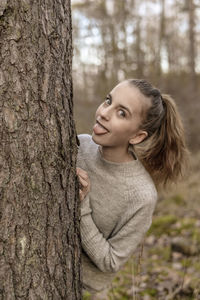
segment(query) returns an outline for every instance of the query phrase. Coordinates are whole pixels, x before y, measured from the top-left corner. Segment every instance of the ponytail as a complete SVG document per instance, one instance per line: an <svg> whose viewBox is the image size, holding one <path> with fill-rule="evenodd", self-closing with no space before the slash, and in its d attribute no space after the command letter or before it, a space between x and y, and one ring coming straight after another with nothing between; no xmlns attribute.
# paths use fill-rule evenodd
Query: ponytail
<svg viewBox="0 0 200 300"><path fill-rule="evenodd" d="M147 110L145 118L140 127L148 132L148 137L141 144L133 146L140 159L151 175L157 185L166 185L171 182L176 182L184 175L188 160L188 150L186 146L183 126L179 112L175 103L171 96L165 94L161 95L160 91L145 81L143 80L136 80L137 85L134 83L146 97L151 98L151 107Z"/></svg>

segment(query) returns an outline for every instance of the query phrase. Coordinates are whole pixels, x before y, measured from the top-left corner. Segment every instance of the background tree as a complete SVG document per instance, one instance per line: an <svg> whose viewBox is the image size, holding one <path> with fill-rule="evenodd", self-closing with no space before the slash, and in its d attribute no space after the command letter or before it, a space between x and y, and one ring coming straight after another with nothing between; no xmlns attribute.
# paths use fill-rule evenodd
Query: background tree
<svg viewBox="0 0 200 300"><path fill-rule="evenodd" d="M193 91L194 89L195 95L197 92L197 85L196 66L196 51L195 32L195 22L196 24L195 8L194 1L192 0L187 0L186 4L188 12L189 24L189 48L189 53L188 58L189 56L189 67L190 73L191 87Z"/></svg>
<svg viewBox="0 0 200 300"><path fill-rule="evenodd" d="M71 67L72 63L72 49L70 0L64 1L28 1L3 0L0 4L0 138L0 287L0 299L5 300L24 299L81 299L80 275L79 270L80 261L79 238L79 220L78 205L76 199L77 192L75 164L77 151L76 134L73 118L72 89Z"/></svg>

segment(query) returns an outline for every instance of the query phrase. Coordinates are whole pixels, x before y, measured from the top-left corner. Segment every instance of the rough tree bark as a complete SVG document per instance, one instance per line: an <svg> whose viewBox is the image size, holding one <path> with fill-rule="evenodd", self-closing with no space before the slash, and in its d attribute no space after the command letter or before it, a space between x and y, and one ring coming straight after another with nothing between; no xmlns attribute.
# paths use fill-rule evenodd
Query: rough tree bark
<svg viewBox="0 0 200 300"><path fill-rule="evenodd" d="M79 226L78 192L75 167L77 151L76 134L73 117L71 67L72 61L72 48L70 0L1 0L0 5L0 132L0 262L0 300L27 299L37 300L42 299L81 299L80 269Z"/></svg>

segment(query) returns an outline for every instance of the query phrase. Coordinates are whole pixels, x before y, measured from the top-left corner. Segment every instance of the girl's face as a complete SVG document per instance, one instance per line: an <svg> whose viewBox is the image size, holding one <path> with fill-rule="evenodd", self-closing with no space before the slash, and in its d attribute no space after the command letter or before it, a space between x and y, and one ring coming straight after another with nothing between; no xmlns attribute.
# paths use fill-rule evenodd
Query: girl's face
<svg viewBox="0 0 200 300"><path fill-rule="evenodd" d="M139 129L139 127L142 121L142 117L145 111L148 107L148 100L141 93L137 87L131 86L129 82L125 81L118 84L107 96L105 100L98 108L95 115L95 120L96 122L93 128L92 137L95 143L103 146L114 147L119 147L128 148L129 143L134 144L140 143L147 135L147 132Z"/></svg>

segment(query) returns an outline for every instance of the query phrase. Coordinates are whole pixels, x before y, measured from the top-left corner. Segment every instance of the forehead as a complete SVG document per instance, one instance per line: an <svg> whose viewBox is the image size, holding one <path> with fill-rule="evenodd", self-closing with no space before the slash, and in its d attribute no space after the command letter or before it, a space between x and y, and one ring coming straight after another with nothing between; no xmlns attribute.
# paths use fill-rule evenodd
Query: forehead
<svg viewBox="0 0 200 300"><path fill-rule="evenodd" d="M145 98L138 88L130 84L129 82L125 81L120 83L116 86L113 89L110 93L112 96L113 100L117 102L117 104L121 104L126 106L134 113L142 113L146 100Z"/></svg>

